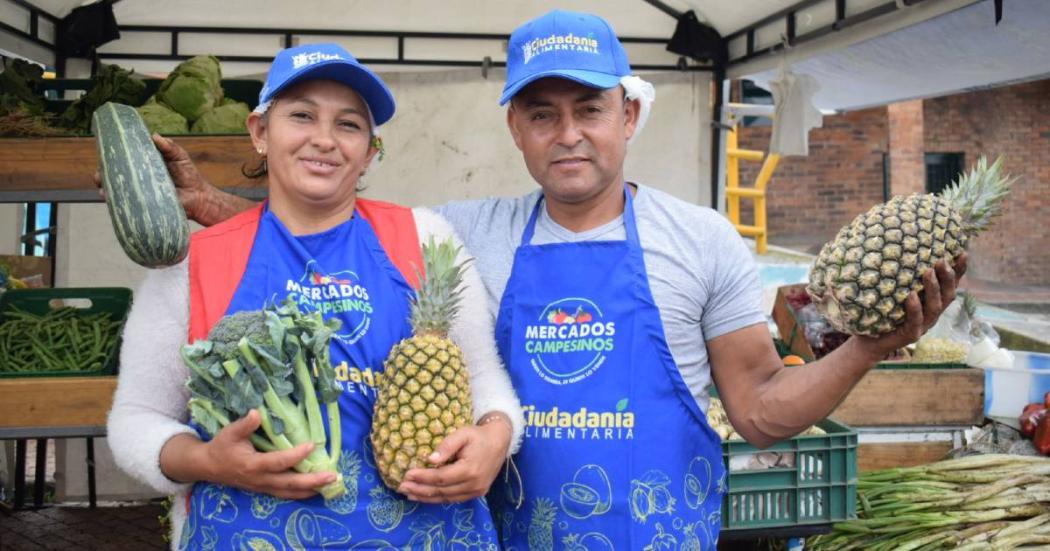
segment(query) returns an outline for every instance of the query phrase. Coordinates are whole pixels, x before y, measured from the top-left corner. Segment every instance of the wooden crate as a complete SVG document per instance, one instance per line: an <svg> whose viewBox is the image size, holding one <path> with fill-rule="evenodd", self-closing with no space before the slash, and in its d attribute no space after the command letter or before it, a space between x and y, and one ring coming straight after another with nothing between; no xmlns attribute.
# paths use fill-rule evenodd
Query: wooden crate
<svg viewBox="0 0 1050 551"><path fill-rule="evenodd" d="M795 284L778 287L772 312L772 318L777 326L780 338L788 347L792 353L801 357L808 362L815 360L815 353L806 338L802 326L798 321L793 310L787 301L788 293L804 291L806 284Z"/></svg>
<svg viewBox="0 0 1050 551"><path fill-rule="evenodd" d="M52 283L51 262L51 258L47 257L12 255L0 255L0 261L10 267L12 276L19 278L25 278L35 276L40 276L40 284L44 287L51 287Z"/></svg>
<svg viewBox="0 0 1050 551"><path fill-rule="evenodd" d="M968 368L946 369L880 369L870 370L830 416L852 426L965 425L980 424L984 416L984 374L980 369Z"/></svg>
<svg viewBox="0 0 1050 551"><path fill-rule="evenodd" d="M896 362L883 362L864 377L830 416L852 426L965 425L980 423L983 418L984 400L984 375L982 371L959 364L939 364L926 366ZM794 353L810 362L815 356L794 313L786 299L790 292L804 290L805 284L779 287L772 314L782 339Z"/></svg>
<svg viewBox="0 0 1050 551"><path fill-rule="evenodd" d="M953 447L952 442L889 442L881 443L859 444L857 453L858 471L863 472L898 467L908 467L936 462L942 459Z"/></svg>
<svg viewBox="0 0 1050 551"><path fill-rule="evenodd" d="M105 426L117 382L117 376L102 377L31 377L0 380L0 428Z"/></svg>
<svg viewBox="0 0 1050 551"><path fill-rule="evenodd" d="M73 191L94 192L93 175L98 164L95 138L89 137L69 137L65 138L0 138L0 192L44 192L57 193ZM186 150L203 176L214 185L239 189L254 188L265 188L265 180L251 180L242 175L241 167L255 158L250 136L244 135L224 136L175 136L171 138Z"/></svg>

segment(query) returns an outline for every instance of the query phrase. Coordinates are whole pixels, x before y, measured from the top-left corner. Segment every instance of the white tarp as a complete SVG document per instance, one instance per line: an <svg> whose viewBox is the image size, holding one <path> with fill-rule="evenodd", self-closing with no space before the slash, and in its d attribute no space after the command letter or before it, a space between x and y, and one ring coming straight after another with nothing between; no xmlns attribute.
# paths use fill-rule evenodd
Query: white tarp
<svg viewBox="0 0 1050 551"><path fill-rule="evenodd" d="M1005 0L1002 21L996 26L992 0L985 0L932 19L843 48L794 61L790 49L786 54L794 72L814 76L822 87L813 100L818 108L845 110L885 104L908 99L929 97L1050 76L1050 0ZM745 77L768 89L770 81L776 79L779 69L771 68Z"/></svg>
<svg viewBox="0 0 1050 551"><path fill-rule="evenodd" d="M522 22L554 8L595 13L606 18L622 36L670 37L676 20L642 0L441 0L310 0L303 2L279 0L126 0L113 5L117 19L120 24L300 28L496 33L508 34ZM795 0L662 0L671 9L682 12L692 9L724 35L795 4ZM35 5L59 17L85 2L81 0L29 0Z"/></svg>

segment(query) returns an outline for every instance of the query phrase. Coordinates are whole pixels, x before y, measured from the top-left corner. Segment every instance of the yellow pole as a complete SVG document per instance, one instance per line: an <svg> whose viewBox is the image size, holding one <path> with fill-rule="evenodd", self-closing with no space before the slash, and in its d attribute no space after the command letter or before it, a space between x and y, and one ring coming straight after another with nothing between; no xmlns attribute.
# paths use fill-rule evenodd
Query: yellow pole
<svg viewBox="0 0 1050 551"><path fill-rule="evenodd" d="M726 154L726 185L729 190L735 189L739 187L739 159L733 155ZM730 221L735 225L740 225L740 198L735 194L731 193L727 193L726 201L727 215ZM737 150L738 142L735 125L727 134L726 151Z"/></svg>
<svg viewBox="0 0 1050 551"><path fill-rule="evenodd" d="M779 154L770 154L765 161L756 180L755 188L761 190L761 195L755 198L755 225L760 229L760 233L756 237L756 252L759 254L765 254L768 246L768 234L766 200L766 188L779 161Z"/></svg>

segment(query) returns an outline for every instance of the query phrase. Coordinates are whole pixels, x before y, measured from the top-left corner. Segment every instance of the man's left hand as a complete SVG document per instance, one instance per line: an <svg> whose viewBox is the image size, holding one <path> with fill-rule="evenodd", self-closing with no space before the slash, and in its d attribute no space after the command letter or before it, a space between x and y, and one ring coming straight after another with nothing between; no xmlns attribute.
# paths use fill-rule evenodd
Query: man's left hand
<svg viewBox="0 0 1050 551"><path fill-rule="evenodd" d="M923 276L923 298L921 302L917 293L911 293L905 303L907 314L905 322L890 333L877 337L858 337L860 343L876 357L876 362L881 360L898 349L915 342L936 323L940 315L955 298L958 282L966 272L968 258L966 253L962 253L954 262L954 266L950 266L944 261L937 262L932 270L928 270Z"/></svg>
<svg viewBox="0 0 1050 551"><path fill-rule="evenodd" d="M512 433L509 419L499 419L481 425L460 428L445 438L429 459L434 468L419 468L408 471L398 490L411 500L427 503L456 503L483 496L488 490L506 459Z"/></svg>

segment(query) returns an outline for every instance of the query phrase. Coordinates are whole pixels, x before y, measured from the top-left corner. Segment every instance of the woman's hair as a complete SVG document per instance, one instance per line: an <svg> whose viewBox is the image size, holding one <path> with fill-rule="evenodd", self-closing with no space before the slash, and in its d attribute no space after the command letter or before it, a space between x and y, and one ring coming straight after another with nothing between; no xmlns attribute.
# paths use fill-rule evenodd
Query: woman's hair
<svg viewBox="0 0 1050 551"><path fill-rule="evenodd" d="M241 171L242 175L249 179L262 179L268 175L268 165L266 156L260 156L256 162L248 161L242 164ZM270 111L277 100L274 99L268 109L260 116L264 121L268 118ZM375 135L370 127L369 148L374 143ZM354 191L361 192L367 188L358 184Z"/></svg>
<svg viewBox="0 0 1050 551"><path fill-rule="evenodd" d="M268 175L268 170L267 161L265 156L260 156L259 160L255 162L254 166L249 166L250 161L244 163L241 168L242 175L250 179L261 179Z"/></svg>

